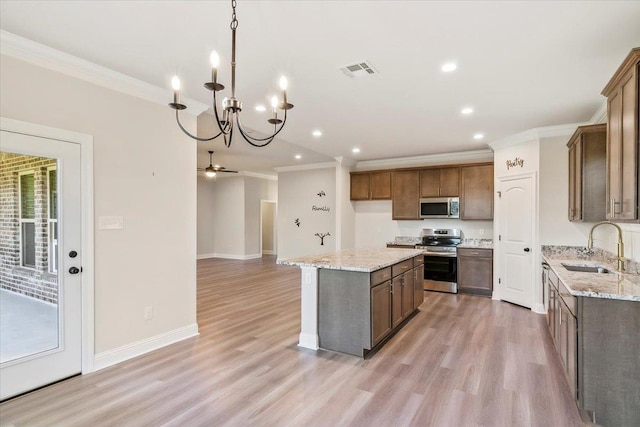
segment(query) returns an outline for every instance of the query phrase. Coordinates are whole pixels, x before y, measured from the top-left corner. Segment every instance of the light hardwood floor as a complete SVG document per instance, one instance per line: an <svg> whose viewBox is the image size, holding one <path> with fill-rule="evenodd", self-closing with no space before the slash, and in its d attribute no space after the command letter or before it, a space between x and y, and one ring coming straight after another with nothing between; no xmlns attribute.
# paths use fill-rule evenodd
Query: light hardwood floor
<svg viewBox="0 0 640 427"><path fill-rule="evenodd" d="M198 322L201 335L89 375L79 376L6 402L0 406L0 424L20 426L408 426L582 426L542 316L523 308L477 296L428 293L419 313L373 357L367 360L331 352L297 348L300 317L299 268L275 265L272 256L260 260L240 261L212 259L198 261Z"/></svg>

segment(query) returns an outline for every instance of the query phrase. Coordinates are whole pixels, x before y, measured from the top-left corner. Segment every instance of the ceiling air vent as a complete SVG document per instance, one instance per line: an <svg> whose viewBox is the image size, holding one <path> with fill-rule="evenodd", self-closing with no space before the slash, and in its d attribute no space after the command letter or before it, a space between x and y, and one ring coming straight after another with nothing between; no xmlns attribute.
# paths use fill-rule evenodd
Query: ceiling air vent
<svg viewBox="0 0 640 427"><path fill-rule="evenodd" d="M370 61L364 61L353 64L341 67L340 70L347 76L351 78L358 78L372 76L380 73L373 67Z"/></svg>

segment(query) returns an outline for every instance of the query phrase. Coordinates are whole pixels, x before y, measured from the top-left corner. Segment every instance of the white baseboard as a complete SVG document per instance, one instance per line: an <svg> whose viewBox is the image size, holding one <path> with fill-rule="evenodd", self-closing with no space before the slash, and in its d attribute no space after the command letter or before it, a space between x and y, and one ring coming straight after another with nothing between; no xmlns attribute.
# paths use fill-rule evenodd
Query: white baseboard
<svg viewBox="0 0 640 427"><path fill-rule="evenodd" d="M261 253L255 254L243 255L231 254L211 253L209 254L205 254L197 255L197 259L219 258L226 259L245 260L261 258L262 254Z"/></svg>
<svg viewBox="0 0 640 427"><path fill-rule="evenodd" d="M94 360L94 372L124 361L144 354L160 348L191 337L199 335L197 322L193 324L145 339L122 346L117 348L96 354Z"/></svg>
<svg viewBox="0 0 640 427"><path fill-rule="evenodd" d="M263 250L262 253L264 255L275 255L275 251L273 250Z"/></svg>
<svg viewBox="0 0 640 427"><path fill-rule="evenodd" d="M530 309L534 312L540 314L546 314L546 310L544 304L537 303L533 305L534 306Z"/></svg>
<svg viewBox="0 0 640 427"><path fill-rule="evenodd" d="M319 339L317 335L302 333L299 336L299 341L298 346L301 347L314 350L319 350Z"/></svg>

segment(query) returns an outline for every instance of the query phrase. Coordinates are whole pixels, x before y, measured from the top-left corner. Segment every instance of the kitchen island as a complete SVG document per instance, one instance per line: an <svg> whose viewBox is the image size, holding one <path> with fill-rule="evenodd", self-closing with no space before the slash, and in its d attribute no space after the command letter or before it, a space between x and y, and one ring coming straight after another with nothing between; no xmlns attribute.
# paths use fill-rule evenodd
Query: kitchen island
<svg viewBox="0 0 640 427"><path fill-rule="evenodd" d="M381 248L377 249L351 249L317 255L280 260L278 264L299 266L301 270L301 329L298 346L315 350L322 348L356 355L362 357L382 345L411 317L423 300L423 258L421 250Z"/></svg>

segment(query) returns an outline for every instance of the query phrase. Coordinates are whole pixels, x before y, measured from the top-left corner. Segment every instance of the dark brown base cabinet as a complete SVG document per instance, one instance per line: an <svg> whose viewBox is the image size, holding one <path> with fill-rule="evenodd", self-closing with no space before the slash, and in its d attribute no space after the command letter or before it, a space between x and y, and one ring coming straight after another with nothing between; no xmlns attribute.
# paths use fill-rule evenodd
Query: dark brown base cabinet
<svg viewBox="0 0 640 427"><path fill-rule="evenodd" d="M458 290L462 293L468 293L487 296L491 296L493 289L493 250L484 248L480 249L464 248L458 248L457 252L458 284Z"/></svg>
<svg viewBox="0 0 640 427"><path fill-rule="evenodd" d="M423 257L419 256L371 273L324 269L319 269L319 311L318 316L320 347L326 349L364 357L377 346L382 345L386 338L399 329L413 314L423 301L424 295L422 282L423 270ZM416 285L416 277L421 278Z"/></svg>
<svg viewBox="0 0 640 427"><path fill-rule="evenodd" d="M580 408L590 414L596 424L606 426L640 426L640 302L588 297L576 297L571 295L552 269L548 271L545 286L546 301L548 305L547 314L547 323L571 391Z"/></svg>

